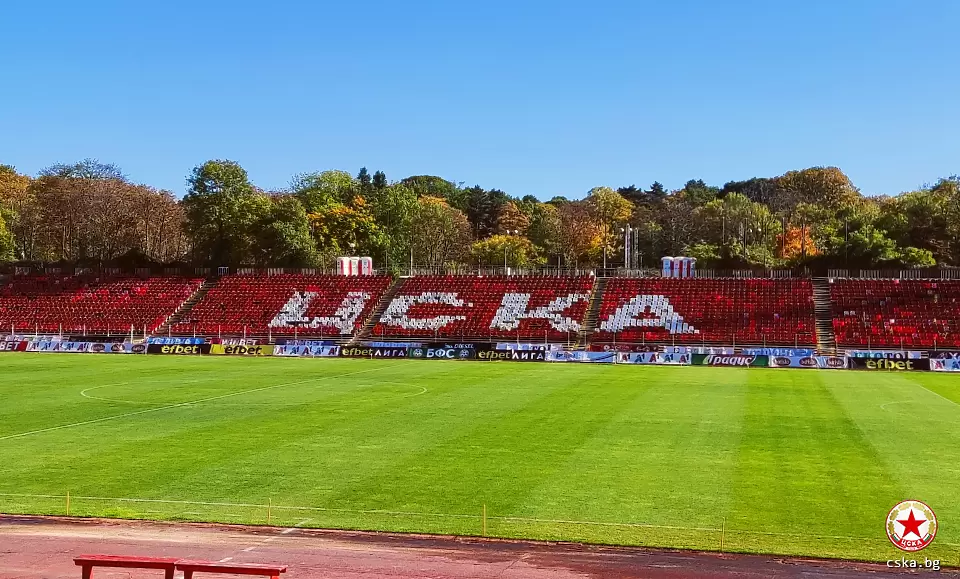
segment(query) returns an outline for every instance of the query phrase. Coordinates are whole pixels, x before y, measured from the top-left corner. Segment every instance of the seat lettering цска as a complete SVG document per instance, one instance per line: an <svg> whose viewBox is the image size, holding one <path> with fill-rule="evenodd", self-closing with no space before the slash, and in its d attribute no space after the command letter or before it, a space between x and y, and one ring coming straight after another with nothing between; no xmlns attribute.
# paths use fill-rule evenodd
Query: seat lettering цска
<svg viewBox="0 0 960 579"><path fill-rule="evenodd" d="M416 304L440 304L458 308L473 307L473 303L466 303L458 297L457 293L449 292L422 292L415 295L399 295L394 298L381 316L381 323L388 326L394 326L406 329L417 329L436 330L459 320L466 320L466 316L460 315L440 315L429 318L412 318L408 316L409 310Z"/></svg>
<svg viewBox="0 0 960 579"><path fill-rule="evenodd" d="M315 316L309 319L306 314L311 304L320 292L310 291L301 292L297 291L290 298L283 308L267 326L271 328L288 327L296 326L303 328L335 327L345 336L353 333L357 321L371 297L369 293L361 291L352 291L347 293L338 308L332 316Z"/></svg>
<svg viewBox="0 0 960 579"><path fill-rule="evenodd" d="M685 321L675 310L666 296L643 294L634 297L618 308L604 320L600 324L600 329L613 332L618 332L630 327L663 327L671 334L696 334L700 332ZM640 317L646 315L653 317Z"/></svg>
<svg viewBox="0 0 960 579"><path fill-rule="evenodd" d="M563 332L574 332L579 331L581 326L579 322L561 314L575 303L589 300L589 296L585 294L571 294L555 298L544 306L528 309L530 293L505 293L501 301L501 305L495 314L490 325L490 329L513 330L519 327L520 321L524 319L540 319L547 320L554 329Z"/></svg>

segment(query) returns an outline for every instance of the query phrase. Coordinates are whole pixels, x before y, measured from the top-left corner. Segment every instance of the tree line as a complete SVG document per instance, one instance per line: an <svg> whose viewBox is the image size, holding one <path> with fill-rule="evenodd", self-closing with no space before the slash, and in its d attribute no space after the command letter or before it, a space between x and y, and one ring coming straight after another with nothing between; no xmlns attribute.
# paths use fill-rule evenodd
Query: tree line
<svg viewBox="0 0 960 579"><path fill-rule="evenodd" d="M331 267L339 255L371 256L382 268L466 266L657 267L662 255L696 256L700 267L719 268L812 266L858 268L960 266L960 178L953 176L896 196L866 196L836 167L816 167L714 186L697 178L670 192L657 181L648 186L595 187L580 198L558 196L544 202L533 196L516 197L498 189L465 186L436 176L418 175L392 181L382 172L328 170L295 175L283 191L266 191L255 186L238 162L211 159L193 169L187 179L187 192L180 200L171 192L132 182L115 166L88 159L77 163L52 165L32 177L0 164L0 262L135 266L165 264L243 267ZM632 240L625 258L626 235Z"/></svg>

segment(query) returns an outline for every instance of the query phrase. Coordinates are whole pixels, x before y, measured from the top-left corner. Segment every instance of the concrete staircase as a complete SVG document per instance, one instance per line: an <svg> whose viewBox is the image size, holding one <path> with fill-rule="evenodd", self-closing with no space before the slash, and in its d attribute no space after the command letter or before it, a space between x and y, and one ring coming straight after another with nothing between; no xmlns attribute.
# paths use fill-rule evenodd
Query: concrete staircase
<svg viewBox="0 0 960 579"><path fill-rule="evenodd" d="M395 278L391 284L384 293L358 333L349 343L354 344L363 339L369 339L377 322L388 306L394 298L403 280L400 278Z"/></svg>
<svg viewBox="0 0 960 579"><path fill-rule="evenodd" d="M181 321L192 309L216 284L216 280L206 279L197 291L191 296L150 335L163 336L168 334L171 327Z"/></svg>
<svg viewBox="0 0 960 579"><path fill-rule="evenodd" d="M607 278L603 278L597 277L594 285L585 319L577 338L576 350L585 349L590 338L596 329L598 322L598 318L600 306L607 282Z"/></svg>
<svg viewBox="0 0 960 579"><path fill-rule="evenodd" d="M812 278L813 294L816 322L817 345L820 351L830 355L835 355L837 350L835 335L833 331L833 319L830 294L830 287L826 278Z"/></svg>

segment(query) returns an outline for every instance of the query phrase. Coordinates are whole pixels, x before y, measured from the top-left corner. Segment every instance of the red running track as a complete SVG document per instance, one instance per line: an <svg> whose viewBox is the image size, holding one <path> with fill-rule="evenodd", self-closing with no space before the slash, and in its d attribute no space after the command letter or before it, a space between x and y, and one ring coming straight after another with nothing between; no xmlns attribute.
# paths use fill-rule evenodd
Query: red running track
<svg viewBox="0 0 960 579"><path fill-rule="evenodd" d="M302 529L35 517L0 516L0 579L78 579L80 572L71 559L77 555L94 553L286 564L290 567L283 579L321 578L330 579L424 579L428 578L475 579L581 579L585 578L652 579L704 578L717 579L807 578L860 579L894 576L899 574L883 565L846 562L577 545ZM151 577L150 573L103 569L94 571L97 579ZM958 570L941 570L939 576L960 577Z"/></svg>

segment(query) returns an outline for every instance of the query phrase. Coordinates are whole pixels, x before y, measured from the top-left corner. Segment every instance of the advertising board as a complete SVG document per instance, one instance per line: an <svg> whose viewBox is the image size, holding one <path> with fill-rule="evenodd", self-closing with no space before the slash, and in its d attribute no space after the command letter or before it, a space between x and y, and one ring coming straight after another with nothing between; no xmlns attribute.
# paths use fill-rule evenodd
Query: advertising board
<svg viewBox="0 0 960 579"><path fill-rule="evenodd" d="M552 362L567 362L590 363L615 363L617 356L617 352L600 352L578 351L552 351L547 353L546 360Z"/></svg>
<svg viewBox="0 0 960 579"><path fill-rule="evenodd" d="M195 355L210 354L211 344L182 344L172 345L150 344L147 347L147 354L178 355Z"/></svg>
<svg viewBox="0 0 960 579"><path fill-rule="evenodd" d="M926 371L930 370L930 359L900 359L878 358L848 358L850 368L857 369L875 371Z"/></svg>
<svg viewBox="0 0 960 579"><path fill-rule="evenodd" d="M480 360L497 361L530 362L541 362L546 361L546 352L542 351L495 350L479 350L476 354L476 359Z"/></svg>
<svg viewBox="0 0 960 579"><path fill-rule="evenodd" d="M408 357L408 349L400 347L379 347L357 346L348 346L340 348L340 357L368 358L404 358Z"/></svg>
<svg viewBox="0 0 960 579"><path fill-rule="evenodd" d="M728 355L706 354L693 354L691 362L695 365L701 365L721 367L766 367L769 363L769 357L756 355Z"/></svg>
<svg viewBox="0 0 960 579"><path fill-rule="evenodd" d="M781 368L842 369L847 367L846 358L833 356L769 356L769 363L770 367Z"/></svg>
<svg viewBox="0 0 960 579"><path fill-rule="evenodd" d="M273 356L290 357L338 357L340 354L340 346L336 345L275 345L273 348Z"/></svg>
<svg viewBox="0 0 960 579"><path fill-rule="evenodd" d="M253 357L258 356L269 356L273 355L274 349L274 345L239 345L217 344L211 344L209 353L213 355L220 355L243 356Z"/></svg>
<svg viewBox="0 0 960 579"><path fill-rule="evenodd" d="M463 360L476 359L477 350L472 348L454 347L449 347L451 345L446 345L447 347L419 347L409 348L409 357L419 359Z"/></svg>

